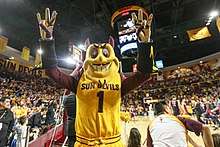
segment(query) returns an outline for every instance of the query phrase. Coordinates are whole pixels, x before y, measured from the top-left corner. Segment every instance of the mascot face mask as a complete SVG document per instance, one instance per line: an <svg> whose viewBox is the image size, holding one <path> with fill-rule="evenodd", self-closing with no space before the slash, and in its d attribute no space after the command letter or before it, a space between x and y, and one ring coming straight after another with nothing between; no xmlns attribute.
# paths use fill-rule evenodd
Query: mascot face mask
<svg viewBox="0 0 220 147"><path fill-rule="evenodd" d="M103 78L118 72L119 68L119 62L116 56L115 55L113 47L108 43L105 43L101 44L92 44L87 48L85 61L84 64L84 71L87 76L90 77L91 80L99 78Z"/></svg>

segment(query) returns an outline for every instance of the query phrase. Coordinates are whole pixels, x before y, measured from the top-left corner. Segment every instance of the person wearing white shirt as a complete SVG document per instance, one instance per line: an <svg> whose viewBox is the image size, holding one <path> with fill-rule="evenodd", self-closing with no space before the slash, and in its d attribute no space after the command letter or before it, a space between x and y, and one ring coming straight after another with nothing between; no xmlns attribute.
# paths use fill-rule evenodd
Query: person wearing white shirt
<svg viewBox="0 0 220 147"><path fill-rule="evenodd" d="M155 110L158 116L151 122L148 128L148 130L147 147L187 147L190 142L193 146L194 146L198 147L199 145L194 142L187 133L188 130L193 132L197 135L203 134L202 135L205 146L206 147L213 147L213 142L211 134L209 128L206 126L197 121L187 118L185 118L178 116L171 115L171 109L168 104L164 101L164 102L157 103L155 106Z"/></svg>

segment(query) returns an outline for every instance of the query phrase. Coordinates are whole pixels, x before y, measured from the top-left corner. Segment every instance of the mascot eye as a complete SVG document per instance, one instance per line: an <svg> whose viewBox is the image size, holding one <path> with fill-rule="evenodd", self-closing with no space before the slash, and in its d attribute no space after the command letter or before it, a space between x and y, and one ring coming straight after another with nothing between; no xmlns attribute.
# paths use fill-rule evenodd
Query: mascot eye
<svg viewBox="0 0 220 147"><path fill-rule="evenodd" d="M104 56L107 57L111 56L110 55L109 50L105 48L102 50Z"/></svg>
<svg viewBox="0 0 220 147"><path fill-rule="evenodd" d="M96 58L98 55L98 51L95 47L93 50L92 48L91 54L91 58Z"/></svg>

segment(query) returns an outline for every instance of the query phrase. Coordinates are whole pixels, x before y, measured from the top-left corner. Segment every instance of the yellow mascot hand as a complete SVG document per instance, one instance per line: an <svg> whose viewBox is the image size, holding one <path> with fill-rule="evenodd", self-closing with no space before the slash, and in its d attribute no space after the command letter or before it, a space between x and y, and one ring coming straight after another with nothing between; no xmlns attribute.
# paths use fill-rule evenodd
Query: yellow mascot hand
<svg viewBox="0 0 220 147"><path fill-rule="evenodd" d="M143 11L144 10L140 9L138 11L138 18L135 13L132 13L132 20L136 27L137 27L136 29L139 43L140 42L146 42L144 43L150 42L151 31L151 27L153 16L153 14L148 15L150 16L145 16L147 17L146 21L143 17Z"/></svg>
<svg viewBox="0 0 220 147"><path fill-rule="evenodd" d="M42 19L40 13L37 13L37 17L39 25L40 31L41 40L42 39L44 40L51 39L52 41L53 37L53 30L56 19L57 13L58 12L54 11L52 12L52 16L50 16L50 10L51 9L47 8L45 10L45 17L46 18Z"/></svg>

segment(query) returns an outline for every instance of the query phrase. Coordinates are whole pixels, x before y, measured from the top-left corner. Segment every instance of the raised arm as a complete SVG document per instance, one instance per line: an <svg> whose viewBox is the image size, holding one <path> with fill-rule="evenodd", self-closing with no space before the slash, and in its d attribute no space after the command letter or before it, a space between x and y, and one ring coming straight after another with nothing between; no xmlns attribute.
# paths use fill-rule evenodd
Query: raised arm
<svg viewBox="0 0 220 147"><path fill-rule="evenodd" d="M149 43L138 43L138 49L137 66L137 72L136 72L132 75L126 78L122 81L122 96L123 96L129 92L130 90L134 89L144 82L145 81L150 77L150 73L152 72L153 62L152 58L148 57L150 56L150 52L151 44Z"/></svg>
<svg viewBox="0 0 220 147"><path fill-rule="evenodd" d="M55 50L54 44L54 40L41 40L40 42L41 48L44 52L44 54L42 54L42 66L45 70L46 74L50 77L56 82L62 86L62 87L72 91L75 92L77 87L77 83L80 75L79 68L77 68L73 71L77 71L75 72L78 73L71 76L62 72L57 66L57 62Z"/></svg>
<svg viewBox="0 0 220 147"><path fill-rule="evenodd" d="M144 20L143 17L143 10L140 9L138 12L138 17L134 14L132 14L132 19L135 24L139 27L137 27L138 45L137 65L137 72L122 81L122 96L123 96L129 92L131 90L135 88L145 81L150 77L150 73L152 72L153 64L153 52L152 43L150 42L151 30L151 24L153 17L153 16L151 13L147 18L147 20Z"/></svg>
<svg viewBox="0 0 220 147"><path fill-rule="evenodd" d="M41 35L40 44L42 51L43 49L42 60L42 65L43 69L45 69L47 75L62 86L62 87L75 92L77 84L78 78L78 77L80 74L72 76L66 74L59 70L57 66L57 59L55 49L55 44L53 36L53 30L56 18L57 12L55 11L53 11L51 18L50 15L50 11L48 7L45 11L45 19L42 19L40 13L37 13L37 17L39 25L40 31L40 37Z"/></svg>
<svg viewBox="0 0 220 147"><path fill-rule="evenodd" d="M183 123L187 130L194 132L198 137L201 133L205 146L206 147L214 147L214 145L210 130L208 127L209 126L204 125L197 121L187 118L185 118L178 116L178 119Z"/></svg>
<svg viewBox="0 0 220 147"><path fill-rule="evenodd" d="M202 136L205 146L206 147L214 147L214 144L210 130L208 127L209 126L203 125L202 130Z"/></svg>

